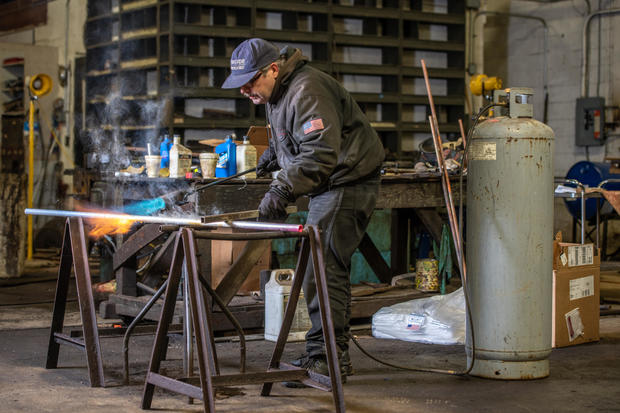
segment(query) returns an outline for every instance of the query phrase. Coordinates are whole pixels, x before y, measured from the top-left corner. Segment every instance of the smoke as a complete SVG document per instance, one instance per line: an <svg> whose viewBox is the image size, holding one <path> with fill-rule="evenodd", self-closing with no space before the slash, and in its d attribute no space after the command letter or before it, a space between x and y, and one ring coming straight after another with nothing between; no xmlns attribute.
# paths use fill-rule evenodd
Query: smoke
<svg viewBox="0 0 620 413"><path fill-rule="evenodd" d="M136 100L124 98L119 91L110 91L107 95L89 106L87 121L88 128L83 143L88 154L87 168L110 172L115 172L126 168L131 164L132 154L127 147L142 147L146 148L149 143L157 152L160 141L160 130L165 125L171 106L169 98Z"/></svg>
<svg viewBox="0 0 620 413"><path fill-rule="evenodd" d="M148 129L146 133L146 143L153 145L158 146L159 142L159 129L164 125L170 109L171 103L170 99L162 99L158 100L147 100L139 105L140 115L142 124L155 126L151 129Z"/></svg>

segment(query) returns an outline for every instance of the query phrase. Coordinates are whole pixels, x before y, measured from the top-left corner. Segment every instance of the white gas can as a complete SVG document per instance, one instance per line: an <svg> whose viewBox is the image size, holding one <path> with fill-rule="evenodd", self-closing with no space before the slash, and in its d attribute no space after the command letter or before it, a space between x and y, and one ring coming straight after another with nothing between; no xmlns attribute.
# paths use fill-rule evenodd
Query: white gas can
<svg viewBox="0 0 620 413"><path fill-rule="evenodd" d="M265 286L265 321L264 336L266 340L277 341L281 326L283 321L285 309L289 299L294 273L293 269L278 269L272 271L270 279ZM301 292L287 341L304 341L306 332L310 329L311 325L303 292Z"/></svg>

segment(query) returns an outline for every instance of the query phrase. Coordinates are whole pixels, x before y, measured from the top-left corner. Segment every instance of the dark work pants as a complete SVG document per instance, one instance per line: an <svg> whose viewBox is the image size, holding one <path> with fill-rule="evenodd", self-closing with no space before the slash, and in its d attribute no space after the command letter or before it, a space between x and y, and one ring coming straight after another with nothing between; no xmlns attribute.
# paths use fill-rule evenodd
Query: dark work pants
<svg viewBox="0 0 620 413"><path fill-rule="evenodd" d="M351 295L350 270L351 266L351 257L361 241L375 207L378 194L380 179L376 177L351 185L337 187L311 198L309 205L309 211L306 224L318 227L321 231L321 237L331 310L337 345L339 353L348 350L350 333ZM303 286L304 293L312 326L306 336L306 350L309 356L325 354L325 348L319 306L319 302L313 272L312 262L310 262L306 270Z"/></svg>

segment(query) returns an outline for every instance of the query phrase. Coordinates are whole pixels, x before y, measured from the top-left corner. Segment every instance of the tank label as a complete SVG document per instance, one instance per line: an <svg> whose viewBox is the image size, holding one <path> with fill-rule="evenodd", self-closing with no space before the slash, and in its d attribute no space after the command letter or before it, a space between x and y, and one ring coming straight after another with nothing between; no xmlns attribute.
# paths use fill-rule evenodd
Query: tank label
<svg viewBox="0 0 620 413"><path fill-rule="evenodd" d="M593 244L587 244L585 245L579 245L571 246L567 247L568 262L568 266L570 267L588 265L593 265Z"/></svg>
<svg viewBox="0 0 620 413"><path fill-rule="evenodd" d="M477 142L473 142L470 150L469 159L472 160L496 160L496 143L494 142L487 143Z"/></svg>
<svg viewBox="0 0 620 413"><path fill-rule="evenodd" d="M583 298L594 295L594 275L583 277L575 279L569 281L569 289L570 301Z"/></svg>

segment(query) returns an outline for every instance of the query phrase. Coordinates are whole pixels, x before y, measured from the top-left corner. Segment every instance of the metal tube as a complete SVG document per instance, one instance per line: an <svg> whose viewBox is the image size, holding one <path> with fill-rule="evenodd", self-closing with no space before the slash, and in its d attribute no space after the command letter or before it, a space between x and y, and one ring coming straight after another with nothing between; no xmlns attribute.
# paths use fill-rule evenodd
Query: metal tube
<svg viewBox="0 0 620 413"><path fill-rule="evenodd" d="M40 209L28 208L24 211L28 215L40 215L62 217L80 217L86 219L121 219L129 221L133 221L149 223L167 223L181 225L201 225L200 219L194 218L165 217L159 216L149 216L131 215L119 213L94 212Z"/></svg>
<svg viewBox="0 0 620 413"><path fill-rule="evenodd" d="M129 385L129 363L128 359L129 341L131 335L135 327L144 317L152 307L165 291L167 287L168 281L166 279L159 289L149 300L139 313L130 324L127 328L123 340L122 349L123 357L124 377L124 381L125 385Z"/></svg>
<svg viewBox="0 0 620 413"><path fill-rule="evenodd" d="M34 96L30 98L29 109L29 149L28 176L27 199L27 206L31 209L33 205L34 159ZM28 260L32 259L33 253L33 221L30 215L27 220L27 258Z"/></svg>
<svg viewBox="0 0 620 413"><path fill-rule="evenodd" d="M473 40L476 36L475 31L475 25L477 18L483 15L489 15L506 17L510 18L511 17L535 20L540 22L543 26L544 31L543 46L543 90L545 99L548 93L547 55L548 45L548 27L545 19L537 16L513 13L509 13L490 11L478 11L474 17L471 29L471 37L470 44L472 48L472 52L470 54L470 61L473 61ZM545 123L548 119L543 119Z"/></svg>
<svg viewBox="0 0 620 413"><path fill-rule="evenodd" d="M212 224L220 224L220 226L228 226L236 228L245 229L265 230L272 231L303 232L303 225L288 224L274 223L263 222L241 221L234 221L229 224L225 222L221 222L211 223ZM204 226L208 226L211 224L204 224Z"/></svg>
<svg viewBox="0 0 620 413"><path fill-rule="evenodd" d="M585 231L586 211L586 205L585 190L582 190L581 195L581 244L585 244Z"/></svg>
<svg viewBox="0 0 620 413"><path fill-rule="evenodd" d="M589 25L593 17L618 13L620 13L620 8L615 8L617 9L602 10L594 12L588 15L585 20L583 28L582 39L582 66L581 70L582 78L582 82L581 93L582 97L588 97L588 84L587 80L588 70L588 35Z"/></svg>
<svg viewBox="0 0 620 413"><path fill-rule="evenodd" d="M238 334L240 346L240 373L245 373L246 365L246 339L241 325L228 308L226 303L222 299L210 285L205 281L203 277L198 274L195 274L203 287L211 296L231 323Z"/></svg>
<svg viewBox="0 0 620 413"><path fill-rule="evenodd" d="M597 252L599 249L599 232L600 212L600 198L597 197L596 200L596 244Z"/></svg>
<svg viewBox="0 0 620 413"><path fill-rule="evenodd" d="M193 352L194 354L193 345L193 328L191 316L189 292L189 280L187 266L187 259L184 257L181 274L183 286L183 302L184 306L183 323L183 333L185 344L183 354L183 368L185 377L192 377L194 369L193 360Z"/></svg>
<svg viewBox="0 0 620 413"><path fill-rule="evenodd" d="M70 23L70 0L66 0L65 9L65 35L64 44L65 48L64 53L65 76L64 97L64 104L63 106L65 118L65 136L71 137L72 133L72 122L73 120L70 112L71 110L71 91L73 86L71 79L71 64L69 61L69 45ZM62 147L62 142L59 142L59 151Z"/></svg>
<svg viewBox="0 0 620 413"><path fill-rule="evenodd" d="M273 223L242 221L202 223L200 218L188 218L157 216L149 216L131 215L116 213L88 212L27 208L24 212L28 215L38 215L62 217L80 217L86 219L119 219L147 223L155 223L186 226L211 227L221 227L272 231L303 232L303 225Z"/></svg>

